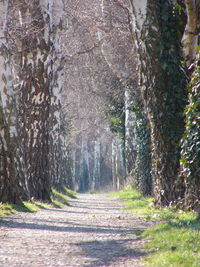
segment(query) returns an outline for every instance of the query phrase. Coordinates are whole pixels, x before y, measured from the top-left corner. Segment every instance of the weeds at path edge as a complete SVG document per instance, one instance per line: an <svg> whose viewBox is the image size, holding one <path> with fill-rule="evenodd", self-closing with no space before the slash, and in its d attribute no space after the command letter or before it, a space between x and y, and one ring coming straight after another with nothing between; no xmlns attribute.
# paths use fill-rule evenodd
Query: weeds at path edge
<svg viewBox="0 0 200 267"><path fill-rule="evenodd" d="M52 190L51 203L46 203L33 200L31 201L23 201L21 205L12 204L6 203L5 204L0 202L0 216L5 216L13 214L17 212L36 212L42 209L58 208L62 208L65 206L69 205L68 203L68 199L71 198L76 198L75 192L66 188L67 187L63 187L61 191L59 191L53 188Z"/></svg>

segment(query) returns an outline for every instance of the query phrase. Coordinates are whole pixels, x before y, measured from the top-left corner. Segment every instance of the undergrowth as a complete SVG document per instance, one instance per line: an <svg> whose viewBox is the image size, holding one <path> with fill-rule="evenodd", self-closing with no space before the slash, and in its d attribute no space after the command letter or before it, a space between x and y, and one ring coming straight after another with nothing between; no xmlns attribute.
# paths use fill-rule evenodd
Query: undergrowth
<svg viewBox="0 0 200 267"><path fill-rule="evenodd" d="M169 207L159 209L154 207L154 199L152 198L144 197L135 190L130 187L111 195L120 198L125 204L125 209L130 209L133 214L144 218L148 220L153 220L157 222L154 226L142 233L139 238L148 240L146 247L147 255L145 259L145 266L152 267L174 267L178 266L191 267L200 267L200 222L197 218L197 214L195 212L191 212Z"/></svg>
<svg viewBox="0 0 200 267"><path fill-rule="evenodd" d="M36 212L42 209L58 208L62 208L67 205L69 205L68 203L68 199L71 198L76 198L75 192L71 191L72 190L65 188L67 187L62 187L59 191L53 188L52 190L51 203L46 203L33 200L28 202L27 201L23 201L21 205L11 204L5 203L7 204L1 203L0 204L0 216L4 216L12 214L18 212Z"/></svg>

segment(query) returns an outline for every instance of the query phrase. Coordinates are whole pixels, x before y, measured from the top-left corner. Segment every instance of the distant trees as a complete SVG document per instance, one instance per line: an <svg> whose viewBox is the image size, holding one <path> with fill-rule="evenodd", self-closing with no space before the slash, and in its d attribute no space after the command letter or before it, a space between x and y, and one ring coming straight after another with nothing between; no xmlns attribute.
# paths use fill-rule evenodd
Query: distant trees
<svg viewBox="0 0 200 267"><path fill-rule="evenodd" d="M101 3L97 0L94 1L89 0L81 2L77 6L75 1L67 1L65 4L66 15L68 16L68 25L65 25L68 39L65 39L65 52L70 65L65 67L67 89L63 92L65 101L63 106L67 116L70 118L73 126L73 136L72 140L74 153L74 179L77 187L81 190L97 190L110 187L123 187L125 179L124 140L122 143L120 138L124 139L124 131L125 127L124 115L122 115L121 130L121 135L116 131L111 132L109 128L109 122L106 116L109 106L113 107L112 103L119 92L122 103L119 108L119 112L124 114L124 93L122 89L121 91L116 87L124 87L119 79L124 69L132 72L130 65L133 57L125 56L123 45L127 38L130 38L130 30L127 31L127 18L120 17L121 7L116 13L112 6L108 6L109 11L104 8L108 14L107 18L101 9ZM131 43L127 42L127 46L132 49ZM107 21L112 17L111 24ZM122 18L122 22L120 24L120 18ZM117 25L121 30L117 30ZM113 11L112 15L108 12ZM113 122L114 117L110 118Z"/></svg>

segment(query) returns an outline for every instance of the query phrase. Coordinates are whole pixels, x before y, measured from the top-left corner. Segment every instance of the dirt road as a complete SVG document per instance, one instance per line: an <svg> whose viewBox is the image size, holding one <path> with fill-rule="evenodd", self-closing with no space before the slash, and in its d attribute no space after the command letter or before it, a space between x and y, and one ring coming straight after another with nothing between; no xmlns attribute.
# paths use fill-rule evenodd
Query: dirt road
<svg viewBox="0 0 200 267"><path fill-rule="evenodd" d="M144 241L138 240L134 232L143 230L152 223L136 218L127 211L122 209L122 204L116 199L109 198L104 194L79 194L77 199L70 200L70 206L63 209L57 209L43 210L37 213L19 213L11 216L0 218L0 267L52 267L63 266L68 267L81 266L85 267L108 266L125 267L123 266L134 267L143 266L140 259L145 255L142 249Z"/></svg>

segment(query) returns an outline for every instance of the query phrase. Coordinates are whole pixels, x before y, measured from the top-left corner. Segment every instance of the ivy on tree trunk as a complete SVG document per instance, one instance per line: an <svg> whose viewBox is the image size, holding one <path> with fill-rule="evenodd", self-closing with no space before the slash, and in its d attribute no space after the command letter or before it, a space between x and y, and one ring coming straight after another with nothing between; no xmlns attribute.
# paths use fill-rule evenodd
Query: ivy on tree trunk
<svg viewBox="0 0 200 267"><path fill-rule="evenodd" d="M142 18L137 13L137 3L132 1L134 25L133 26L136 41L136 45L138 49L140 70L140 84L142 88L142 94L145 108L148 118L151 132L152 154L153 184L154 182L154 194L158 205L169 205L171 201L175 200L179 194L176 183L179 166L180 149L178 145L184 130L184 124L183 111L185 103L185 88L186 80L184 72L181 66L180 45L180 40L178 36L176 21L176 13L172 1L150 1L142 1L146 7Z"/></svg>

